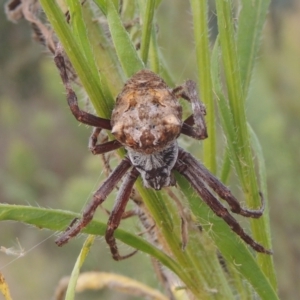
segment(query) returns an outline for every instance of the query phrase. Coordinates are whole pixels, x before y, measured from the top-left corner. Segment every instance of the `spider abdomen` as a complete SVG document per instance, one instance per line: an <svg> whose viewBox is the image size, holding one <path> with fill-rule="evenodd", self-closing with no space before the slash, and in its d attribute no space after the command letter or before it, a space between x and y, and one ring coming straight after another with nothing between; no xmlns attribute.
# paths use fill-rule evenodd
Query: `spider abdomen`
<svg viewBox="0 0 300 300"><path fill-rule="evenodd" d="M112 113L111 123L112 127L112 132L118 141L120 141L125 147L130 148L138 152L149 154L155 153L163 149L169 144L177 138L180 133L182 124L182 109L176 97L172 94L164 81L153 72L146 70L142 70L132 77L125 85L122 91L117 98L116 105Z"/></svg>

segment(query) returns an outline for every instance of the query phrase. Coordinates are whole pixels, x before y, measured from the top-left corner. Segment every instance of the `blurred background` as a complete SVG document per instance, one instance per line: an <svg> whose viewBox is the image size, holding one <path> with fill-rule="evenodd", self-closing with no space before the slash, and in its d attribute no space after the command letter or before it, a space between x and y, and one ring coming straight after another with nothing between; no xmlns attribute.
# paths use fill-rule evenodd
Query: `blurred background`
<svg viewBox="0 0 300 300"><path fill-rule="evenodd" d="M43 48L31 39L31 28L24 20L15 25L6 19L2 6L0 12L0 195L1 203L37 206L80 211L104 176L100 158L90 154L87 145L90 129L77 123L69 112L61 82L50 55L44 52ZM286 300L298 299L300 294L300 179L300 20L300 2L291 0L273 0L264 29L260 51L252 82L251 92L247 104L247 115L260 140L264 153L268 177L269 204L275 264L278 278L280 298ZM15 257L0 252L0 270L4 275L10 287L13 299L51 299L60 279L71 271L84 239L79 237L62 248L55 246L53 233L10 222L1 222L0 237L0 246L19 248L17 238L26 255L10 263ZM188 78L195 78L193 37L188 1L166 0L161 3L157 17L161 49L177 83L181 83ZM134 264L130 261L114 262L104 241L99 239L95 244L82 270L110 271L130 276L155 287L159 286L153 273L150 261L145 255L137 254ZM78 295L76 299L139 299L112 291L104 290ZM213 6L211 6L211 36L215 35ZM130 220L125 226L132 226L138 230L137 220ZM113 202L114 194L108 201Z"/></svg>

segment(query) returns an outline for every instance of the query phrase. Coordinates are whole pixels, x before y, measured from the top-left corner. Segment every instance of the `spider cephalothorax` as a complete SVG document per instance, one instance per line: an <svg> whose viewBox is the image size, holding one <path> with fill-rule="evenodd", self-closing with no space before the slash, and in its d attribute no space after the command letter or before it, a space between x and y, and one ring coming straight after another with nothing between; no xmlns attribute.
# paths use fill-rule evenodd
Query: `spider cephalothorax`
<svg viewBox="0 0 300 300"><path fill-rule="evenodd" d="M206 113L204 106L198 97L196 85L193 81L189 80L177 88L170 89L159 76L148 70L141 70L127 81L117 98L115 107L112 113L111 120L103 119L83 111L78 107L77 98L70 84L61 48L57 47L55 61L67 92L67 100L73 114L78 121L94 127L90 140L89 146L93 154L102 154L123 147L127 150L127 155L103 183L95 193L92 200L86 207L80 220L73 222L64 233L56 242L60 246L67 243L69 239L77 235L92 219L97 208L107 197L124 176L123 182L119 190L115 205L110 215L105 237L114 259L119 260L131 256L134 252L124 256L120 256L114 236L114 231L119 225L123 215L135 181L140 174L145 187L158 190L166 186L175 185L175 180L172 173L175 169L189 181L194 189L215 214L223 219L237 235L238 235L257 252L272 253L251 238L216 197L214 193L227 202L232 212L239 214L246 217L257 218L261 216L264 209L264 205L258 210L243 209L230 191L199 162L190 154L178 146L177 139L181 133L200 140L207 137L206 127L204 117ZM192 116L182 121L182 109L177 98L187 99L192 105ZM97 144L97 139L102 129L110 130L116 139L101 144Z"/></svg>

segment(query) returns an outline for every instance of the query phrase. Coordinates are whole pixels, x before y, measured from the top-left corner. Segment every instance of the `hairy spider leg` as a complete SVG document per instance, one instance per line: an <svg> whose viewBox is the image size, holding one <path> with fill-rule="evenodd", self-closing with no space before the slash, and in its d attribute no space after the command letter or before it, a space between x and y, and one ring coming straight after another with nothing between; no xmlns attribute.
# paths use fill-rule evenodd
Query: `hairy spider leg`
<svg viewBox="0 0 300 300"><path fill-rule="evenodd" d="M99 205L104 202L108 195L110 194L117 184L126 173L131 166L130 161L126 158L121 161L121 162L110 175L102 184L98 190L94 194L92 201L85 208L81 219L77 222L71 226L69 226L67 230L56 240L56 244L59 246L66 244L71 238L76 236L81 230L87 226L92 219L96 210Z"/></svg>
<svg viewBox="0 0 300 300"><path fill-rule="evenodd" d="M67 93L67 97L68 103L72 112L76 119L82 123L95 127L90 138L89 143L89 147L92 153L96 155L104 153L118 149L123 145L116 140L111 141L101 144L97 144L97 138L100 133L102 129L106 129L111 130L110 120L104 119L98 117L83 111L78 107L78 103L76 95L74 91L72 90L67 72L65 60L63 56L61 47L58 45L56 52L54 60L59 71Z"/></svg>
<svg viewBox="0 0 300 300"><path fill-rule="evenodd" d="M237 214L247 217L255 218L259 218L263 214L264 210L264 200L261 196L262 203L260 209L256 210L246 209L241 207L240 203L238 201L227 187L214 176L213 176L205 166L190 154L179 147L179 158L191 168L192 168L194 173L204 181L211 188L215 191L218 196L224 200L229 204L231 211Z"/></svg>
<svg viewBox="0 0 300 300"><path fill-rule="evenodd" d="M201 198L210 208L216 215L224 220L235 233L241 237L246 243L252 247L255 251L268 254L272 254L272 251L266 249L261 245L253 240L253 238L248 235L243 229L237 221L232 217L228 211L217 198L215 198L213 194L207 189L205 185L197 175L193 172L193 168L189 168L189 163L186 164L180 160L178 160L174 168L176 170L186 178L190 183Z"/></svg>
<svg viewBox="0 0 300 300"><path fill-rule="evenodd" d="M117 149L121 147L122 147L122 145L119 141L115 140L114 140L99 144L97 144L98 138L99 135L102 129L103 128L94 127L91 135L89 139L89 148L94 155L103 154Z"/></svg>
<svg viewBox="0 0 300 300"><path fill-rule="evenodd" d="M191 103L192 109L193 114L184 121L180 132L196 139L200 140L204 139L208 137L206 125L204 117L206 114L205 106L200 100L197 91L196 83L192 80L188 80L181 86L177 87L172 90L172 93L178 98L182 98L189 101ZM195 125L195 127L192 126Z"/></svg>
<svg viewBox="0 0 300 300"><path fill-rule="evenodd" d="M134 184L136 180L139 175L139 173L134 167L126 176L121 186L116 200L108 221L106 231L105 238L110 248L112 255L115 260L121 260L130 257L135 254L137 250L133 251L133 252L123 256L120 255L118 249L115 237L114 238L114 233L116 229L119 225L123 217L125 210L127 204Z"/></svg>
<svg viewBox="0 0 300 300"><path fill-rule="evenodd" d="M169 188L167 186L166 191L170 198L172 198L175 203L177 207L179 216L181 220L181 247L183 251L184 251L187 245L189 236L188 235L188 227L189 227L188 223L188 219L192 218L189 216L191 215L186 212L182 203L175 193Z"/></svg>
<svg viewBox="0 0 300 300"><path fill-rule="evenodd" d="M67 101L72 113L77 120L82 123L88 125L95 127L99 127L105 129L111 130L112 128L110 122L110 120L101 118L81 110L78 105L77 97L71 86L67 72L66 66L62 51L63 51L61 45L58 45L56 51L54 59L56 65L59 71L65 88L67 93Z"/></svg>

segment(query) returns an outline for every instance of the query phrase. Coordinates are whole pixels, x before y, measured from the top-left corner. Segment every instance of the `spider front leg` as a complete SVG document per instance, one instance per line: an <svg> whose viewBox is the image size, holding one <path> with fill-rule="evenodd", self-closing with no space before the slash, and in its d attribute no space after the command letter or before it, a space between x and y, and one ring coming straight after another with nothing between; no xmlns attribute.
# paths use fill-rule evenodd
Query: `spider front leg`
<svg viewBox="0 0 300 300"><path fill-rule="evenodd" d="M121 162L110 175L103 183L100 187L95 193L91 202L87 206L84 210L82 217L79 221L76 222L72 221L70 225L64 233L56 240L56 245L61 246L68 242L71 238L76 236L81 230L87 226L92 219L97 208L103 202L104 202L107 197L112 191L117 184L126 173L131 166L130 161L126 158L121 161Z"/></svg>
<svg viewBox="0 0 300 300"><path fill-rule="evenodd" d="M65 61L63 55L63 51L62 46L58 43L56 50L54 60L57 67L60 73L60 75L67 93L67 98L68 104L75 118L81 123L95 127L99 127L105 129L111 130L110 120L105 119L98 117L86 112L81 110L78 105L77 97L75 93L71 87L71 84L68 75Z"/></svg>
<svg viewBox="0 0 300 300"><path fill-rule="evenodd" d="M181 160L191 168L192 168L197 177L201 178L211 188L219 195L219 197L226 201L229 205L232 212L239 214L246 217L257 218L261 217L264 211L264 200L261 194L262 203L261 208L257 210L246 209L241 207L240 203L238 201L227 187L214 176L210 173L208 169L189 153L180 148L179 149L179 159Z"/></svg>
<svg viewBox="0 0 300 300"><path fill-rule="evenodd" d="M182 161L178 160L174 168L176 170L186 178L201 198L210 208L216 215L224 220L234 232L238 235L249 245L256 251L261 253L272 254L272 251L266 249L261 245L255 241L246 233L238 222L232 217L228 211L208 189L198 176L189 165L184 164Z"/></svg>
<svg viewBox="0 0 300 300"><path fill-rule="evenodd" d="M116 140L114 140L107 142L99 144L97 144L98 138L99 135L102 129L103 128L99 128L95 127L93 130L89 140L89 148L94 155L96 155L106 153L117 149L123 146L122 145L122 144Z"/></svg>
<svg viewBox="0 0 300 300"><path fill-rule="evenodd" d="M118 227L123 216L125 211L126 206L130 197L131 191L136 180L140 173L134 168L127 175L123 183L120 188L117 198L112 211L109 218L106 231L105 238L110 248L112 255L115 260L121 260L130 257L135 254L137 250L127 255L121 256L119 253L118 249L114 235L114 232Z"/></svg>
<svg viewBox="0 0 300 300"><path fill-rule="evenodd" d="M189 101L191 103L192 109L193 114L184 121L181 131L181 133L185 134L194 138L200 140L204 139L208 137L206 125L204 117L206 114L206 110L204 104L200 100L197 91L196 83L192 80L188 80L181 86L174 88L171 92L178 98L182 98Z"/></svg>

